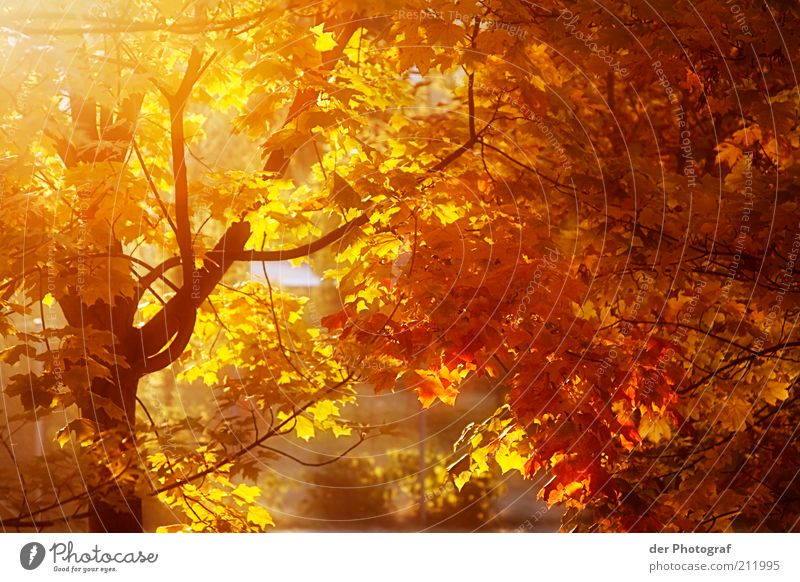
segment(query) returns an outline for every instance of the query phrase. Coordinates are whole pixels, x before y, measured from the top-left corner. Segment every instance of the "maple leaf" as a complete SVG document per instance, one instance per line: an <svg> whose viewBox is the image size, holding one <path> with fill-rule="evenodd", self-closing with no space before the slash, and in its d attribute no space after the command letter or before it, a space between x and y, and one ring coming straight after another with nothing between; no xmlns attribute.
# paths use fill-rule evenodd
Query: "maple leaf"
<svg viewBox="0 0 800 582"><path fill-rule="evenodd" d="M322 52L326 52L336 47L337 43L333 37L332 32L324 32L324 23L320 23L319 25L310 28L315 37L314 46L315 50Z"/></svg>
<svg viewBox="0 0 800 582"><path fill-rule="evenodd" d="M71 439L71 435L74 431L76 441L81 447L85 447L91 445L97 436L98 430L96 423L89 419L80 418L71 421L64 427L57 431L56 440L60 447L64 447Z"/></svg>
<svg viewBox="0 0 800 582"><path fill-rule="evenodd" d="M494 457L504 474L512 470L522 471L528 460L516 451L509 449L505 444L501 444Z"/></svg>
<svg viewBox="0 0 800 582"><path fill-rule="evenodd" d="M782 401L786 400L789 396L788 387L785 382L773 381L769 381L765 387L761 392L760 396L770 405L775 405Z"/></svg>
<svg viewBox="0 0 800 582"><path fill-rule="evenodd" d="M718 155L717 156L716 163L720 163L725 162L731 169L742 156L742 151L738 146L725 142L717 146Z"/></svg>
<svg viewBox="0 0 800 582"><path fill-rule="evenodd" d="M439 373L429 370L419 369L404 374L398 382L399 385L416 390L418 394L418 399L424 408L428 408L438 399L447 404L452 406L459 392L450 386L445 386Z"/></svg>
<svg viewBox="0 0 800 582"><path fill-rule="evenodd" d="M256 505L252 505L248 508L247 517L248 521L260 527L262 530L268 526L276 526L269 512L263 507Z"/></svg>
<svg viewBox="0 0 800 582"><path fill-rule="evenodd" d="M638 432L642 437L647 439L656 444L660 443L663 440L670 438L672 431L671 425L666 419L657 416L650 412L643 415L638 428Z"/></svg>
<svg viewBox="0 0 800 582"><path fill-rule="evenodd" d="M295 429L297 436L305 441L309 440L315 436L315 427L313 422L301 415L295 417L296 422Z"/></svg>
<svg viewBox="0 0 800 582"><path fill-rule="evenodd" d="M237 504L241 505L244 504L252 504L261 493L261 489L256 486L249 486L245 484L239 484L231 493Z"/></svg>

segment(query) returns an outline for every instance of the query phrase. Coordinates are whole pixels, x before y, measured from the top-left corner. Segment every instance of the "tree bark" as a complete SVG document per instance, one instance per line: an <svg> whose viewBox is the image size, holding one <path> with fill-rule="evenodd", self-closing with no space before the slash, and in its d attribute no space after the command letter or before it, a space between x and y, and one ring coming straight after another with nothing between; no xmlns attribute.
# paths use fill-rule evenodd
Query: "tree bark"
<svg viewBox="0 0 800 582"><path fill-rule="evenodd" d="M91 307L82 302L82 297L76 292L60 300L62 308L69 325L109 332L110 345L103 346L106 352L114 354L115 362L102 362L89 353L88 357L109 367L107 376L93 376L88 390L78 392L76 400L82 418L93 420L104 443L96 450L94 461L98 474L86 475L90 531L99 533L110 532L143 532L142 501L135 490L139 474L139 457L136 440L136 399L138 384L142 374L141 366L137 361L139 336L132 324L136 306L131 297L115 296L113 306L97 300ZM65 368L72 366L84 366L88 363L82 360L77 362L65 362Z"/></svg>
<svg viewBox="0 0 800 582"><path fill-rule="evenodd" d="M142 500L136 492L136 483L138 479L138 454L136 446L135 431L136 393L139 377L133 370L116 367L114 376L119 381L113 382L100 378L95 378L92 383L91 394L106 398L124 411L122 419L100 408L94 407L82 412L84 416L94 419L103 434L115 432L121 436L121 448L105 451L106 455L125 458L131 466L124 474L109 475L110 480L116 478L114 483L89 495L89 530L96 533L143 532Z"/></svg>

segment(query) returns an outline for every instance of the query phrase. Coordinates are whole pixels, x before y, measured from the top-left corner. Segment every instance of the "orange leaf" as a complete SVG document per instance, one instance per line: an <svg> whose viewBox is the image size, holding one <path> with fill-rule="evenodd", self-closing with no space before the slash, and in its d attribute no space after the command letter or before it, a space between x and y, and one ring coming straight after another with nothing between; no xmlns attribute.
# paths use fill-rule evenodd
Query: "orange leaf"
<svg viewBox="0 0 800 582"><path fill-rule="evenodd" d="M450 386L446 387L437 373L429 370L415 370L414 374L418 377L414 386L418 393L418 398L424 408L428 408L434 403L437 398L446 404L453 405L458 394L458 391Z"/></svg>

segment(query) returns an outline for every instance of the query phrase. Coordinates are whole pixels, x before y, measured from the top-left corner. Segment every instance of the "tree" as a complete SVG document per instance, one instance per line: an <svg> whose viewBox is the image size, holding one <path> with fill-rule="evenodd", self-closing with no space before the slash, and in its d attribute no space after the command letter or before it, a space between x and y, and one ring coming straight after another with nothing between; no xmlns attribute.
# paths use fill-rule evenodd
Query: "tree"
<svg viewBox="0 0 800 582"><path fill-rule="evenodd" d="M485 421L465 427L453 475L457 488L492 469L553 477L539 494L550 504L565 504L565 530L797 530L800 517L797 362L798 285L795 272L800 233L794 197L798 168L797 6L790 2L607 3L387 1L376 4L143 0L139 2L73 3L62 14L3 5L2 217L0 291L5 363L17 368L4 382L5 398L19 397L26 412L9 421L3 441L21 487L10 487L4 527L46 527L88 517L93 531L139 531L142 497L153 496L186 514L193 530L261 531L273 521L255 502L260 464L282 453L267 442L287 432L306 440L323 430L348 439L344 456L374 432L341 416L362 381L379 390L417 390L421 406L452 403L471 378L507 391L506 403ZM168 430L191 431L196 447L165 452L165 430L139 395L166 370L212 387L218 402L208 415L186 416ZM309 261L337 286L341 307L313 326L303 319L304 299L246 277L249 262ZM57 414L66 476L59 487L26 468L7 439L13 428ZM220 171L191 150L202 145L204 119L230 118L233 129L261 146L263 165Z"/></svg>

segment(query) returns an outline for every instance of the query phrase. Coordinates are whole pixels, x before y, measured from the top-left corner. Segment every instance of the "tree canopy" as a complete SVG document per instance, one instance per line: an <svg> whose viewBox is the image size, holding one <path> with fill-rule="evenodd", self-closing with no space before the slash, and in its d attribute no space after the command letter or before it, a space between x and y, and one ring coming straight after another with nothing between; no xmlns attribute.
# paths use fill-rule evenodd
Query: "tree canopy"
<svg viewBox="0 0 800 582"><path fill-rule="evenodd" d="M458 490L492 471L548 478L538 496L564 508L563 529L571 531L796 531L800 526L799 282L794 268L800 251L798 93L799 5L789 0L655 1L400 0L358 1L86 0L29 5L11 0L0 5L0 173L0 324L4 423L0 517L4 528L73 529L84 519L93 531L141 531L141 499L155 498L183 516L192 531L264 531L280 525L259 502L257 479L282 452L269 444L287 433L305 441L327 433L341 440L341 458L380 431L349 416L364 384L377 391L414 391L422 407L451 405L468 391L501 391L505 402L489 417L464 424L449 475ZM335 291L336 308L313 316L308 297L273 283L265 265L281 261L308 265ZM58 420L45 463L19 455L13 435L49 418ZM209 387L214 399L166 420L159 405L165 393L201 383Z"/></svg>

